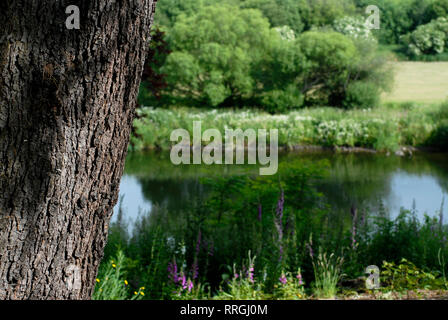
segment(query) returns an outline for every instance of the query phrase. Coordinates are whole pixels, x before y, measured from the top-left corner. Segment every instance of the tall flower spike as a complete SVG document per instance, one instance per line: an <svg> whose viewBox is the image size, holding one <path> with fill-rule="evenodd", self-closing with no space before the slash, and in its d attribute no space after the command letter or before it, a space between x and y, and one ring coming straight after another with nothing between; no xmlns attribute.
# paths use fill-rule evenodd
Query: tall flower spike
<svg viewBox="0 0 448 320"><path fill-rule="evenodd" d="M191 269L192 273L193 279L197 279L199 274L199 268L198 263L196 258L193 264Z"/></svg>
<svg viewBox="0 0 448 320"><path fill-rule="evenodd" d="M177 283L179 279L178 276L177 268L177 264L175 260L173 260L173 262L168 264L168 272L170 277L174 283Z"/></svg>
<svg viewBox="0 0 448 320"><path fill-rule="evenodd" d="M281 190L280 197L278 201L276 211L276 215L274 221L275 226L277 230L278 236L278 244L277 242L279 249L279 261L280 263L283 259L283 232L284 234L283 226L283 222L282 217L283 219L284 203L284 192L282 188Z"/></svg>
<svg viewBox="0 0 448 320"><path fill-rule="evenodd" d="M282 188L281 191L280 197L277 204L276 215L279 220L281 220L283 218L284 202L284 192Z"/></svg>
<svg viewBox="0 0 448 320"><path fill-rule="evenodd" d="M284 273L282 273L281 278L280 276L279 280L284 286L287 282L287 279Z"/></svg>

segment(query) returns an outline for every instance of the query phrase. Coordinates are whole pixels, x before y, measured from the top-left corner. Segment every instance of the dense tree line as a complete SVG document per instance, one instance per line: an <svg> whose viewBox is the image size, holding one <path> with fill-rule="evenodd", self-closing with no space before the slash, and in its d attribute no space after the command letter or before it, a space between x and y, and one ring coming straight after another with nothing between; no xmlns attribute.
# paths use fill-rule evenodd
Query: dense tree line
<svg viewBox="0 0 448 320"><path fill-rule="evenodd" d="M374 2L381 10L381 30L370 30L365 27L366 16L365 9L373 1L361 0L188 0L162 0L158 5L158 10L155 20L159 27L154 33L157 43L161 43L158 64L153 66L151 75L157 77L155 83L148 74L140 96L141 103L152 105L171 105L176 104L215 107L231 106L238 107L255 106L273 112L281 112L288 109L314 105L327 105L349 108L359 108L373 107L378 104L381 92L390 86L391 76L387 69L387 58L377 50L378 46L389 45L401 46L399 50L411 57L431 55L438 56L448 49L448 29L445 17L448 11L448 0L378 0Z"/></svg>

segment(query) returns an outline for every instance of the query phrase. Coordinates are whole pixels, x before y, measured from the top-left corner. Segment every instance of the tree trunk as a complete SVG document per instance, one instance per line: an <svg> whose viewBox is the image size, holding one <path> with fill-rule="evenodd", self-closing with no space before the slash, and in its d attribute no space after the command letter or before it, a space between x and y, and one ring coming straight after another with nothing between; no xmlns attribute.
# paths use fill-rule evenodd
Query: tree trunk
<svg viewBox="0 0 448 320"><path fill-rule="evenodd" d="M98 267L102 257L113 207L117 203L119 184L122 174L144 61L147 50L155 0L0 0L0 254L0 299L89 299L93 291ZM66 18L71 16L64 11L68 5L77 5L80 10L80 29L66 29Z"/></svg>

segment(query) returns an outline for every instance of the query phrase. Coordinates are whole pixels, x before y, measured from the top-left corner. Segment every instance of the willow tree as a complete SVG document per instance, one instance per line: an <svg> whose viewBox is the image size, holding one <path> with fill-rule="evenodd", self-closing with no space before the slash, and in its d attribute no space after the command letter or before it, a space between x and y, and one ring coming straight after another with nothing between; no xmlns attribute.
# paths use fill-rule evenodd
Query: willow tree
<svg viewBox="0 0 448 320"><path fill-rule="evenodd" d="M96 274L107 238L109 222L117 199L120 179L122 175L142 70L150 36L150 28L156 0L1 0L0 5L0 252L0 299L89 299L93 291Z"/></svg>

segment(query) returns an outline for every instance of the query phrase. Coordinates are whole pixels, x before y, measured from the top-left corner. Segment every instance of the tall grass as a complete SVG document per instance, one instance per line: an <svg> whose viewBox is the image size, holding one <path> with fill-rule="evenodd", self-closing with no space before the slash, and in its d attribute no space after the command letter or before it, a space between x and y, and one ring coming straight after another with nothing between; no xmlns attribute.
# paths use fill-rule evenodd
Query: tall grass
<svg viewBox="0 0 448 320"><path fill-rule="evenodd" d="M127 265L126 258L121 250L117 252L116 259L111 259L105 263L103 263L99 271L99 274L97 279L94 293L92 297L93 300L134 300L142 298L144 295L144 287L139 288L138 291L130 292L129 283L125 276L124 267Z"/></svg>
<svg viewBox="0 0 448 320"><path fill-rule="evenodd" d="M313 265L315 280L313 288L314 288L314 294L319 298L334 298L337 293L337 288L338 284L342 277L342 270L343 258L335 256L332 252L329 256L326 252L319 252L318 256L313 260Z"/></svg>

